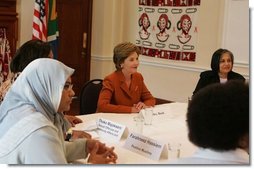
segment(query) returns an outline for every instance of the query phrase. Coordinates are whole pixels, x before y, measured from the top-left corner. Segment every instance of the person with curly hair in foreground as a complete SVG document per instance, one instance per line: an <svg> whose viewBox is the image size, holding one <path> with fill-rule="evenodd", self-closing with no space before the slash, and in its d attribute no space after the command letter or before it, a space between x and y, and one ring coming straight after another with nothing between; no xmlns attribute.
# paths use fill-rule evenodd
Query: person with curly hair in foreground
<svg viewBox="0 0 254 169"><path fill-rule="evenodd" d="M194 95L193 99L189 103L187 115L187 124L189 132L188 135L191 142L199 148L191 157L179 159L172 163L183 164L250 164L249 161L249 85L243 81L233 80L223 84L218 83L216 84L210 85L202 89Z"/></svg>

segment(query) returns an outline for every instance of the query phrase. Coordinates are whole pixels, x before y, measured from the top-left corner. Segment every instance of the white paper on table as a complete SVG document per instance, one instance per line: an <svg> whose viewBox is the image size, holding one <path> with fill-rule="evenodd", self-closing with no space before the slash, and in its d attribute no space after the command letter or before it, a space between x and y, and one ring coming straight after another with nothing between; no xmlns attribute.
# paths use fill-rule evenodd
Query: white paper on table
<svg viewBox="0 0 254 169"><path fill-rule="evenodd" d="M86 131L86 132L95 130L97 129L97 125L96 120L90 120L92 121L88 121L77 124L75 126L73 129L74 130Z"/></svg>
<svg viewBox="0 0 254 169"><path fill-rule="evenodd" d="M73 129L73 130L84 131L91 135L92 138L94 139L98 139L99 137L98 133L96 132L97 128L98 130L96 120L90 120L92 121L88 121L77 124L75 126Z"/></svg>

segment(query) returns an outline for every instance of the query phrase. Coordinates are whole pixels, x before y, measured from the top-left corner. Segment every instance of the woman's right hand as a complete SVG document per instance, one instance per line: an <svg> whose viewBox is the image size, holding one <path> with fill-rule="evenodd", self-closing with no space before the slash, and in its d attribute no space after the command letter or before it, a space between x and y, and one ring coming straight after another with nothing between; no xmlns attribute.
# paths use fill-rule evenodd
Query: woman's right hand
<svg viewBox="0 0 254 169"><path fill-rule="evenodd" d="M117 157L116 153L112 150L114 150L114 147L108 148L110 147L104 146L106 145L96 140L90 139L88 139L87 142L87 152L90 153L90 157L88 158L88 162L91 163L101 164L116 163Z"/></svg>
<svg viewBox="0 0 254 169"><path fill-rule="evenodd" d="M131 113L139 113L140 110L135 107L132 107L131 109Z"/></svg>
<svg viewBox="0 0 254 169"><path fill-rule="evenodd" d="M146 104L142 102L138 102L137 104L134 104L131 110L132 113L136 113L141 112L139 111L145 108L147 108Z"/></svg>
<svg viewBox="0 0 254 169"><path fill-rule="evenodd" d="M88 163L97 164L107 164L114 163L115 165L117 157L115 156L113 152L114 148L112 147L113 148L109 148L103 153L99 153L99 143L95 143L95 145L90 153L90 155L88 159Z"/></svg>

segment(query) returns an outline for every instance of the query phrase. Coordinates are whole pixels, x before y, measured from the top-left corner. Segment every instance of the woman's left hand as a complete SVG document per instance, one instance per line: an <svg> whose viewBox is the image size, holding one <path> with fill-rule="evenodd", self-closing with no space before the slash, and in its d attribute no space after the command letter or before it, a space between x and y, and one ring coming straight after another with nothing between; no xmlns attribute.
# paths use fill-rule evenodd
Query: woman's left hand
<svg viewBox="0 0 254 169"><path fill-rule="evenodd" d="M72 139L85 138L90 139L93 137L88 133L83 131L73 130L72 133Z"/></svg>

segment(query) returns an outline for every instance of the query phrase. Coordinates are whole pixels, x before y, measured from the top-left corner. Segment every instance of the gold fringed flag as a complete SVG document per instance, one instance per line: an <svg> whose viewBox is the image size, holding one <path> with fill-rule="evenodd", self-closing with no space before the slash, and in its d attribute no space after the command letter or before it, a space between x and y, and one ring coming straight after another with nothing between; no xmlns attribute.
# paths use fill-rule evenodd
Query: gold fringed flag
<svg viewBox="0 0 254 169"><path fill-rule="evenodd" d="M11 59L10 52L11 54L10 46L8 38L6 34L6 28L2 27L0 27L0 85L6 80L10 72L10 63Z"/></svg>

